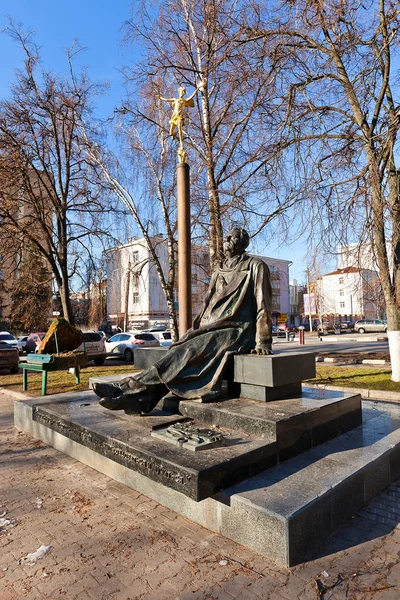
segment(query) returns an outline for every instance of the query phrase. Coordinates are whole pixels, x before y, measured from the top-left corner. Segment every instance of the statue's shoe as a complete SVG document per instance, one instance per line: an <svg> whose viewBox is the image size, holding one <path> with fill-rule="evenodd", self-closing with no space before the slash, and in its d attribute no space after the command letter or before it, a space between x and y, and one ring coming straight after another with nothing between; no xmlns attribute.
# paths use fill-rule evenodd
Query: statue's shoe
<svg viewBox="0 0 400 600"><path fill-rule="evenodd" d="M113 398L111 397L104 397L98 402L101 406L110 410L124 410L128 414L140 414L143 410L143 406L140 400L132 396L127 396L122 395Z"/></svg>
<svg viewBox="0 0 400 600"><path fill-rule="evenodd" d="M99 403L101 406L110 410L123 410L125 407L125 402L119 399L123 396L119 396L114 398L110 397L104 397L100 399Z"/></svg>
<svg viewBox="0 0 400 600"><path fill-rule="evenodd" d="M97 383L93 383L93 389L95 394L101 398L110 398L108 399L116 398L123 395L123 392L117 384Z"/></svg>

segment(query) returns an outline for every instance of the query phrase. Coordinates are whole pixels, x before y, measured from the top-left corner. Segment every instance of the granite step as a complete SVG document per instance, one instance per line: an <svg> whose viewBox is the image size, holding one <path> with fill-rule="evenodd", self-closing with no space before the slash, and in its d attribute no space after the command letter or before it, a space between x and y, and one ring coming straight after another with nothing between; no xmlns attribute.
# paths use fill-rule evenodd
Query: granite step
<svg viewBox="0 0 400 600"><path fill-rule="evenodd" d="M275 438L251 436L245 433L223 428L217 430L223 434L223 445L216 447L206 448L196 453L186 448L177 446L151 434L174 423L188 421L185 417L173 415L158 409L143 417L127 415L122 411L110 411L98 405L98 399L92 391L82 394L62 394L40 399L28 400L18 405L16 423L22 428L27 424L33 423L34 430L43 431L43 427L47 428L50 436L57 433L79 444L83 456L86 448L102 456L139 473L198 502L233 484L248 478L276 464L277 454ZM207 429L207 424L195 420L194 425L201 429Z"/></svg>
<svg viewBox="0 0 400 600"><path fill-rule="evenodd" d="M361 406L361 398L359 394L346 395L341 392L332 393L317 389L305 388L301 396L263 403L251 399L243 398L223 399L213 403L198 403L190 401L180 401L179 410L184 416L202 421L210 426L225 427L252 435L277 439L277 463L281 462L337 436L359 425L362 421Z"/></svg>
<svg viewBox="0 0 400 600"><path fill-rule="evenodd" d="M223 492L225 503L230 506L222 521L221 533L288 566L297 564L314 553L319 543L397 478L400 474L400 408L390 406L383 410L381 405L378 409L364 408L364 424L341 436L256 476Z"/></svg>

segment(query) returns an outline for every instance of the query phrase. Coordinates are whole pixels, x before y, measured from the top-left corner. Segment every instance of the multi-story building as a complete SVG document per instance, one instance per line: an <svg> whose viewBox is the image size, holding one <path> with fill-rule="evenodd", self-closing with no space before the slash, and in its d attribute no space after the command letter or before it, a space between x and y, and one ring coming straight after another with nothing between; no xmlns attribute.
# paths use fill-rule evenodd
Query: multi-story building
<svg viewBox="0 0 400 600"><path fill-rule="evenodd" d="M315 292L316 309L320 316L329 316L342 318L342 320L362 318L381 318L383 314L383 306L380 282L376 271L368 269L349 266L338 269L319 278L316 283Z"/></svg>
<svg viewBox="0 0 400 600"><path fill-rule="evenodd" d="M282 259L278 259L270 257L257 256L269 266L272 290L272 317L274 322L278 319L286 321L289 319L290 306L289 293L289 267L292 263L289 261Z"/></svg>
<svg viewBox="0 0 400 600"><path fill-rule="evenodd" d="M299 325L302 321L302 315L304 312L304 296L306 293L306 286L302 284L299 284L297 280L294 279L289 282L290 307L289 316L289 321L295 325Z"/></svg>
<svg viewBox="0 0 400 600"><path fill-rule="evenodd" d="M112 325L124 328L126 319L128 329L140 329L153 326L158 323L168 324L168 311L165 295L161 286L159 276L144 238L134 238L127 243L106 251L107 263L107 300L108 314ZM273 318L284 316L286 321L289 310L289 261L267 257L259 257L270 267L272 292L272 308ZM193 315L197 313L202 303L209 281L208 270L209 260L207 250L199 246L192 246L192 287ZM168 266L167 242L163 236L157 236L153 240L159 262L166 276Z"/></svg>

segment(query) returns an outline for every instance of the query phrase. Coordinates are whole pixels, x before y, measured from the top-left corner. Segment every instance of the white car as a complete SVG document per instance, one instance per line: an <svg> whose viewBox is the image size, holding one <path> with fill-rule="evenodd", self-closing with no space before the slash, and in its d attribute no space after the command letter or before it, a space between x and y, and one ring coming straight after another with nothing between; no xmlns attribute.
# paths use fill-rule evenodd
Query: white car
<svg viewBox="0 0 400 600"><path fill-rule="evenodd" d="M123 356L126 361L131 362L134 358L133 352L135 347L156 347L160 346L160 342L152 333L140 332L126 332L122 333L119 333L111 337L105 344L108 356Z"/></svg>
<svg viewBox="0 0 400 600"><path fill-rule="evenodd" d="M27 351L27 342L28 336L26 335L27 336L22 336L18 338L17 342L18 346L19 354L22 355L24 351Z"/></svg>
<svg viewBox="0 0 400 600"><path fill-rule="evenodd" d="M13 335L6 331L2 331L4 332L0 332L0 341L5 342L9 347L14 348L18 350L18 342L16 338Z"/></svg>
<svg viewBox="0 0 400 600"><path fill-rule="evenodd" d="M86 351L88 355L88 360L91 361L93 360L96 366L100 366L103 365L107 356L107 352L104 340L102 336L96 331L83 331L84 342L75 350L78 351Z"/></svg>
<svg viewBox="0 0 400 600"><path fill-rule="evenodd" d="M153 335L159 340L161 348L162 347L169 347L173 344L172 339L171 331L169 330L165 330L163 331L159 331L157 332L153 331L152 334Z"/></svg>

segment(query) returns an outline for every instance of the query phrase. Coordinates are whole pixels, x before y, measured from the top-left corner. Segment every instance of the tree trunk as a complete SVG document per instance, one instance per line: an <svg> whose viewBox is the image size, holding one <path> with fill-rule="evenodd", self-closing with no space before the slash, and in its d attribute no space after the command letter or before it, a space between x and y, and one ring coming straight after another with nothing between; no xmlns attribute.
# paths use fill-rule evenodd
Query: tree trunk
<svg viewBox="0 0 400 600"><path fill-rule="evenodd" d="M172 341L175 342L179 339L178 326L173 291L168 290L166 294L166 298L168 310L169 320L169 325L171 332L172 337Z"/></svg>
<svg viewBox="0 0 400 600"><path fill-rule="evenodd" d="M71 325L75 325L75 321L72 309L69 291L68 284L62 284L59 288L60 297L61 301L62 309L62 315Z"/></svg>
<svg viewBox="0 0 400 600"><path fill-rule="evenodd" d="M131 270L131 264L129 261L128 265L128 269L126 279L125 297L124 302L124 331L126 332L128 329L128 321L129 299L130 286Z"/></svg>
<svg viewBox="0 0 400 600"><path fill-rule="evenodd" d="M204 134L206 146L206 154L207 170L209 189L209 203L210 225L210 268L212 272L215 265L222 258L223 244L223 239L219 193L215 175L215 167L213 155L213 141L211 127L210 109L208 95L208 87L204 84L204 89L201 95L202 109L204 128Z"/></svg>

